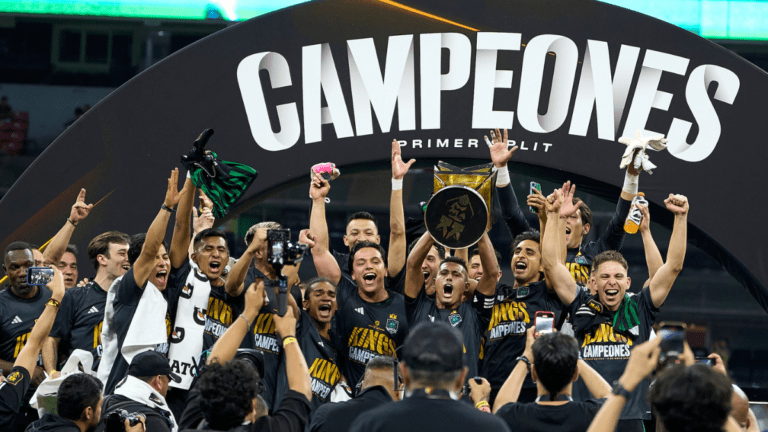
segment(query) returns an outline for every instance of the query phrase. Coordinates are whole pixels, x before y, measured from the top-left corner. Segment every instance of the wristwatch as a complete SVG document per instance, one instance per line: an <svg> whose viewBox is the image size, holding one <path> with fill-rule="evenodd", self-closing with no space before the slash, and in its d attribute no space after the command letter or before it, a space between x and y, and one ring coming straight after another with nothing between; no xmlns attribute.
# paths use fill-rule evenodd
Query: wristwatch
<svg viewBox="0 0 768 432"><path fill-rule="evenodd" d="M624 398L628 400L631 394L632 393L627 390L626 390L622 384L617 380L613 382L612 394L619 396L623 396Z"/></svg>
<svg viewBox="0 0 768 432"><path fill-rule="evenodd" d="M530 360L524 355L522 355L516 358L516 362L522 361L526 363L529 370L530 370L531 366Z"/></svg>

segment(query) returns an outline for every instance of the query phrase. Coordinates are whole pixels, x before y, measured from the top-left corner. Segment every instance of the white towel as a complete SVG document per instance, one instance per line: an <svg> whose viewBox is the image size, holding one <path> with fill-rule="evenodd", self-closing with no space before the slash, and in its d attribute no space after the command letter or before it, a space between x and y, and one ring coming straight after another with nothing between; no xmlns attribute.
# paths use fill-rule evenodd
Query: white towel
<svg viewBox="0 0 768 432"><path fill-rule="evenodd" d="M91 353L80 349L75 349L71 354L66 363L62 368L60 377L52 379L46 373L46 378L37 388L30 400L30 406L38 410L38 413L41 418L46 412L50 412L55 406L58 390L61 384L69 375L80 373L80 365L87 375L96 375L92 370L93 357Z"/></svg>
<svg viewBox="0 0 768 432"><path fill-rule="evenodd" d="M148 280L130 324L120 352L129 365L134 356L145 351L154 350L158 344L167 343L166 323L165 319L167 312L167 302L160 291ZM102 344L104 349L97 376L105 385L118 353L118 344L114 320L114 299L122 277L115 280L108 292L104 323L102 329Z"/></svg>
<svg viewBox="0 0 768 432"><path fill-rule="evenodd" d="M114 395L120 395L153 408L165 411L170 419L173 420L173 425L172 432L178 432L178 425L163 396L159 393L147 383L132 376L128 375L125 380L120 383L115 389Z"/></svg>
<svg viewBox="0 0 768 432"><path fill-rule="evenodd" d="M168 356L173 369L181 378L181 382L177 383L171 381L169 386L186 390L190 388L197 368L191 367L178 367L182 363L196 365L203 348L203 336L205 328L206 316L211 289L210 281L199 269L197 265L190 260L191 270L179 297L174 327L174 333L181 334L183 331L183 339L172 338Z"/></svg>

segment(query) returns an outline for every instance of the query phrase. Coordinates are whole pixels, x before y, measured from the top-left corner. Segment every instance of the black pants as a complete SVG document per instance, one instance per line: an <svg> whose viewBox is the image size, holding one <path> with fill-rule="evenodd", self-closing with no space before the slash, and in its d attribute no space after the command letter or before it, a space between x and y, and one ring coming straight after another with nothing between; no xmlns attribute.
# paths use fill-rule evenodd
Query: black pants
<svg viewBox="0 0 768 432"><path fill-rule="evenodd" d="M631 420L619 420L617 426L615 430L617 432L645 432L643 420L637 419L638 420L633 419Z"/></svg>

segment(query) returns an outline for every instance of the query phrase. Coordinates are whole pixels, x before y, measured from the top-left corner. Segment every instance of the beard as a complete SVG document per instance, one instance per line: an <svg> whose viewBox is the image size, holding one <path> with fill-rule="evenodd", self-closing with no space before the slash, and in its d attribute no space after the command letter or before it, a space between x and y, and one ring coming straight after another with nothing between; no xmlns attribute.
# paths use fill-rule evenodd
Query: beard
<svg viewBox="0 0 768 432"><path fill-rule="evenodd" d="M36 286L34 285L20 285L22 286L17 286L13 288L14 293L19 296L21 297L25 297L32 293L34 290Z"/></svg>

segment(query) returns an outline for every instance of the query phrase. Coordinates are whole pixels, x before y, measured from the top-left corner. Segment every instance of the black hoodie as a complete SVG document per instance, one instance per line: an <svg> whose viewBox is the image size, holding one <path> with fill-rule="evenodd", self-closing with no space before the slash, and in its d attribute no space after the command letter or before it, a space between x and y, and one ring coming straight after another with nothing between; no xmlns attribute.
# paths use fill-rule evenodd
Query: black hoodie
<svg viewBox="0 0 768 432"><path fill-rule="evenodd" d="M43 417L28 426L25 432L42 432L46 431L69 432L80 432L79 427L74 422L52 414L46 413Z"/></svg>

